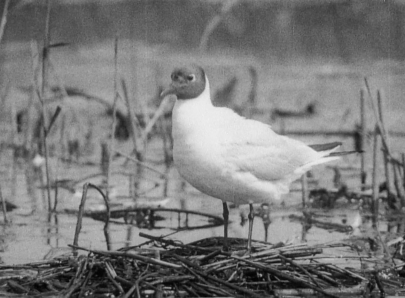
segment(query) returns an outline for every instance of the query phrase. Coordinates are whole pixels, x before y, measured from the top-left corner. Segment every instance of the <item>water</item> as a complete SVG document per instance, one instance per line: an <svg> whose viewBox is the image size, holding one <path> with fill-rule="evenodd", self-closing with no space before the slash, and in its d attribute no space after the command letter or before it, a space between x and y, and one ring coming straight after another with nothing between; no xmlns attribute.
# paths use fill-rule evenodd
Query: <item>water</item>
<svg viewBox="0 0 405 298"><path fill-rule="evenodd" d="M8 213L9 224L1 224L1 260L6 264L19 264L37 261L67 252L66 247L73 242L77 220L77 211L79 207L83 182L73 184L75 192L59 188L57 213L48 214L46 195L37 182L34 191L30 191L22 164L16 170L16 185L14 201L18 208ZM138 219L138 225L125 224L123 218L112 218L109 227L109 239L112 249L141 244L148 240L139 236L140 232L156 236L166 235L175 233L167 238L187 243L205 238L223 235L223 225L213 226L211 221L202 216L179 214L175 212L155 213L166 218L155 221L156 228L149 227L144 218ZM189 210L210 214L222 218L222 201L203 195L188 185L184 191L180 190L181 182L173 169L170 174L168 197L157 196L162 192L162 185L146 193L135 201L128 196L129 179L123 180L121 175L112 176L112 209L125 208L134 204L141 208L147 206ZM313 225L309 230L297 217L302 216L300 201L300 193L294 192L285 197L284 202L287 207L283 207L277 202L270 207L270 224L267 231L268 241L272 243L282 242L297 243L304 241L311 243L325 243L341 240L349 237L350 233L324 229ZM104 222L85 216L83 218L82 229L79 236L79 245L90 249L107 249L107 242L103 230ZM358 230L363 225L370 226L370 221L362 223L358 206L354 204L345 208L326 211L318 210L317 220L352 225ZM248 230L247 218L248 205L236 207L231 205L230 214L229 237L247 238ZM93 175L100 172L99 166L61 164L60 173L64 169L72 177L79 177L92 176L87 181L101 186L104 177ZM260 215L261 207L255 206L256 215L253 228L254 234L252 238L265 241L266 228ZM89 189L87 195L86 210L103 210L104 204L100 195L94 189ZM148 177L140 185L141 189L150 189L150 179L159 179L145 169L144 174ZM130 172L131 165L122 166L124 159L114 161L114 166L120 166L123 172ZM3 180L3 189L6 199L10 199L11 189ZM209 228L193 229L194 226L211 225Z"/></svg>

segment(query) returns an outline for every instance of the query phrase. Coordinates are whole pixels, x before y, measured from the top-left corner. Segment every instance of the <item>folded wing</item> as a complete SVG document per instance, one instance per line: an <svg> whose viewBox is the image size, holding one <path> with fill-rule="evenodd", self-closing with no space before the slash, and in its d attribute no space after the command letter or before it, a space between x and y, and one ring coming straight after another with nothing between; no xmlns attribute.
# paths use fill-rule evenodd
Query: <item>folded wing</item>
<svg viewBox="0 0 405 298"><path fill-rule="evenodd" d="M224 158L234 170L242 172L248 172L261 180L273 181L282 180L293 180L299 177L314 165L336 159L336 157L326 157L339 146L335 146L329 150L318 152L301 142L287 137L278 135L267 125L256 121L228 115L227 118L234 118L230 122L225 133L229 138L224 138L222 145L225 149L223 152Z"/></svg>

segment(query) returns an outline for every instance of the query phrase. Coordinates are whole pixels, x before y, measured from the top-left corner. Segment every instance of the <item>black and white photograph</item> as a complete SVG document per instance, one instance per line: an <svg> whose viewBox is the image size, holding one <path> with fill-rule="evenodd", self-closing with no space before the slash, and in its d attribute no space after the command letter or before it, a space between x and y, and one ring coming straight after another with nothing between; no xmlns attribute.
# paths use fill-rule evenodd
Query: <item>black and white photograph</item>
<svg viewBox="0 0 405 298"><path fill-rule="evenodd" d="M261 297L405 297L405 0L0 0L0 297L120 298Z"/></svg>

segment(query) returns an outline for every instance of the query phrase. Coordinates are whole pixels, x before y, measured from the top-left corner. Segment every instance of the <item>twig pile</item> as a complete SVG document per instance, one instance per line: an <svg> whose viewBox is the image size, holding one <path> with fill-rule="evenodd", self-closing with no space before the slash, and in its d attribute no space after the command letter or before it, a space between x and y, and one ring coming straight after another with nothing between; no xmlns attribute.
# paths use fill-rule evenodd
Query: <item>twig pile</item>
<svg viewBox="0 0 405 298"><path fill-rule="evenodd" d="M17 294L30 295L56 295L60 297L120 297L281 297L289 296L354 297L367 297L390 293L399 293L402 280L385 271L361 273L345 269L331 263L321 263L323 249L319 246L309 246L305 244L278 247L267 243L255 242L254 249L249 255L244 248L246 241L239 239L231 239L233 249L241 249L230 252L221 251L222 238L208 238L188 245L148 235L140 234L159 247L145 249L137 247L125 248L115 251L91 250L75 246L73 250L82 250L90 252L87 256L78 256L14 266L0 266L0 296ZM388 286L397 290L388 290Z"/></svg>

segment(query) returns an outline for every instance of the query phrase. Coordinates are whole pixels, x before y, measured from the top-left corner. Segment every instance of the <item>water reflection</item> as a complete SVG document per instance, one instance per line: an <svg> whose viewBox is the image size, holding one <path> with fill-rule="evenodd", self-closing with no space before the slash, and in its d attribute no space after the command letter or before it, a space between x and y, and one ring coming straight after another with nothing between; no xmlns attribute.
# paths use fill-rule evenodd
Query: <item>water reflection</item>
<svg viewBox="0 0 405 298"><path fill-rule="evenodd" d="M268 240L268 233L269 227L271 223L270 214L270 210L271 206L267 203L264 203L257 206L254 209L254 217L256 218L260 218L263 225L263 227L264 233L263 238L257 238L260 240L267 242ZM240 210L240 226L243 227L247 224L248 220L248 216L245 211Z"/></svg>
<svg viewBox="0 0 405 298"><path fill-rule="evenodd" d="M46 242L49 246L54 247L59 247L59 236L58 238L59 232L59 225L58 214L49 212L47 218L48 224L46 238ZM54 243L51 243L53 239Z"/></svg>

